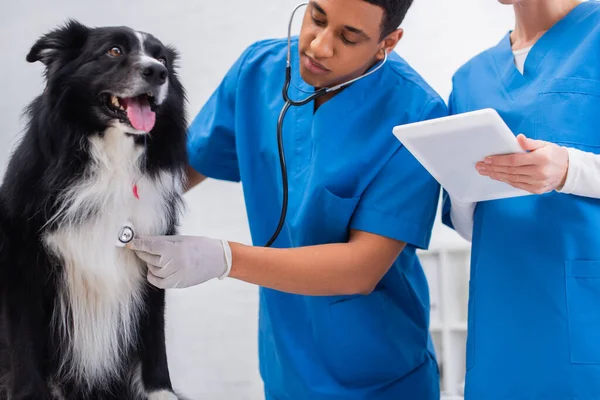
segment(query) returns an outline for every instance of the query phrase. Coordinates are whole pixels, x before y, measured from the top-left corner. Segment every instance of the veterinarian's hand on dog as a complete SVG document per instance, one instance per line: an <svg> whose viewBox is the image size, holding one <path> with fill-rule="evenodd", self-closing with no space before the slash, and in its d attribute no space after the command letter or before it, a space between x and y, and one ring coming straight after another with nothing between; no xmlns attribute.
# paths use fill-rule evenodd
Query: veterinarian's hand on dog
<svg viewBox="0 0 600 400"><path fill-rule="evenodd" d="M170 288L184 288L200 284L215 278L223 279L228 275L231 267L231 251L226 241L204 237L192 236L152 236L136 238L126 246L135 251L138 257L148 264L148 273L147 278L150 283L159 288L165 289Z"/></svg>

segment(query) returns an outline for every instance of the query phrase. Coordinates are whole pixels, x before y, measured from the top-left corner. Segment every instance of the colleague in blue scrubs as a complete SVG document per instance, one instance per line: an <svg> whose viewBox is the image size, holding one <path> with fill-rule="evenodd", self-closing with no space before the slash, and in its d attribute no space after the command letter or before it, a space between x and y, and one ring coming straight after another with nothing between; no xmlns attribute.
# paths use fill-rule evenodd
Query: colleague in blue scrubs
<svg viewBox="0 0 600 400"><path fill-rule="evenodd" d="M398 27L412 1L340 0L312 0L306 9L299 38L292 39L290 97L301 100L318 87L330 87L363 74L380 63L387 51L389 59L379 70L340 91L304 106L291 108L284 123L283 134L289 184L289 208L284 227L272 248L263 248L278 224L282 201L282 187L275 126L283 103L287 40L264 40L251 45L240 57L191 124L189 131L190 188L205 177L242 182L253 246L201 237L139 238L131 246L149 265L149 281L159 287L186 287L225 276L260 285L259 345L260 367L267 399L288 400L393 400L401 399L428 400L440 398L438 369L429 332L429 299L427 283L415 250L428 247L440 191L438 184L392 134L393 126L448 115L445 103L393 49L403 33Z"/></svg>
<svg viewBox="0 0 600 400"><path fill-rule="evenodd" d="M466 399L555 400L600 400L600 170L598 161L600 150L600 3L593 1L503 0L515 8L516 26L495 46L474 57L455 73L449 104L450 113L456 114L490 107L496 109L528 153L490 157L476 165L479 173L529 191L530 195L469 205L456 202L444 193L443 221L473 241L468 312Z"/></svg>

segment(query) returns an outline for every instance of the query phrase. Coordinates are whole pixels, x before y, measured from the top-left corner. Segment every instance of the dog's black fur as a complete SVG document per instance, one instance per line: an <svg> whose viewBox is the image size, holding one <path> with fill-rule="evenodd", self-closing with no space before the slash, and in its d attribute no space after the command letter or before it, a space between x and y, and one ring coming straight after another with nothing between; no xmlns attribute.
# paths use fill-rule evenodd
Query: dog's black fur
<svg viewBox="0 0 600 400"><path fill-rule="evenodd" d="M73 354L68 351L71 339L74 314L67 311L61 326L58 307L61 300L70 300L64 293L66 263L78 261L67 260L47 244L48 237L59 230L78 229L93 221L100 221L115 210L103 210L104 204L87 204L67 217L62 214L74 200L68 195L80 182L99 172L93 158L90 139L105 140L107 130L118 121L125 130L123 139L113 132L116 140L127 140L145 152L140 158L139 173L150 182L155 182L163 174L182 180L186 157L185 92L176 74L177 53L174 48L163 45L151 35L138 33L126 27L89 28L73 20L41 37L33 46L26 61L45 63L46 89L28 107L29 124L9 163L0 191L0 400L5 396L10 400L81 399L147 399L149 393L165 390L172 391L166 356L164 329L164 292L144 282L139 286L140 310L130 319L132 338L118 349L122 357L112 361L115 370L88 381L81 371L73 371ZM143 93L151 93L150 102L156 101L164 72L157 63L152 64L155 71L140 71L141 45L146 63L153 58L163 64L167 72L168 90L163 102L155 108L156 122L149 135L132 128L125 114L109 107L110 94L128 93L131 97ZM180 190L166 193L162 229L144 234L175 234L181 202ZM133 384L135 369L141 367L142 391ZM105 247L102 252L128 252L127 248ZM145 277L145 265L135 257L140 276ZM74 264L73 269L86 266ZM118 230L113 235L116 243Z"/></svg>

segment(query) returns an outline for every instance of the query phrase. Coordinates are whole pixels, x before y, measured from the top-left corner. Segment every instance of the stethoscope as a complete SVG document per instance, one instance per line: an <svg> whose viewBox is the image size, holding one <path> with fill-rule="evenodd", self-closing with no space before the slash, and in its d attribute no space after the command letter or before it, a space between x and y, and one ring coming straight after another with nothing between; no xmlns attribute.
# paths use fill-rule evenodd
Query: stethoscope
<svg viewBox="0 0 600 400"><path fill-rule="evenodd" d="M116 244L119 247L124 247L130 242L134 239L135 235L132 224L128 222L123 225L120 230L118 234L118 240Z"/></svg>
<svg viewBox="0 0 600 400"><path fill-rule="evenodd" d="M291 106L302 106L328 93L336 91L374 73L382 67L387 61L388 55L384 50L384 58L378 66L358 77L348 81L329 88L321 88L302 100L292 100L288 93L291 80L291 32L294 16L297 10L302 7L308 5L308 3L302 3L294 8L288 25L287 52L285 78L285 82L282 91L283 98L285 102L280 113L277 124L277 138L283 190L281 214L277 228L269 240L263 247L270 247L279 235L283 227L287 212L288 204L288 185L287 170L284 151L282 133L283 124L286 113ZM135 238L135 234L132 224L128 222L123 225L118 234L117 247L123 247ZM300 91L304 90L295 87Z"/></svg>
<svg viewBox="0 0 600 400"><path fill-rule="evenodd" d="M302 3L295 7L291 16L288 27L286 68L285 75L285 81L282 93L285 103L280 113L277 124L277 136L280 165L282 177L283 194L282 201L282 208L279 223L273 235L265 245L265 247L270 247L278 236L283 226L286 217L288 205L288 186L287 171L283 144L282 131L284 119L288 109L292 106L302 106L328 93L336 91L348 85L372 74L381 68L387 62L387 52L384 51L384 58L378 66L364 74L356 78L329 88L321 88L302 100L292 100L289 96L288 92L291 81L291 32L294 16L297 10L302 7L308 5L308 3ZM300 92L302 90L296 87Z"/></svg>

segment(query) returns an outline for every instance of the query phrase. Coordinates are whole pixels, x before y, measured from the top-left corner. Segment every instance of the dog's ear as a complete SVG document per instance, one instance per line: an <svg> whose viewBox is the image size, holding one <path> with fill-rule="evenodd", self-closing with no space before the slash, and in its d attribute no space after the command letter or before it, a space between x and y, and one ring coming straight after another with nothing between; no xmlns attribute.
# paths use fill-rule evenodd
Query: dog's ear
<svg viewBox="0 0 600 400"><path fill-rule="evenodd" d="M176 69L180 66L178 65L179 59L179 53L175 47L168 45L165 46L168 60L170 61L171 65L174 69Z"/></svg>
<svg viewBox="0 0 600 400"><path fill-rule="evenodd" d="M40 61L48 67L56 61L60 59L65 59L74 58L82 48L88 37L90 29L84 25L74 20L68 20L65 25L49 32L40 38L32 47L27 55L26 60L31 63Z"/></svg>

